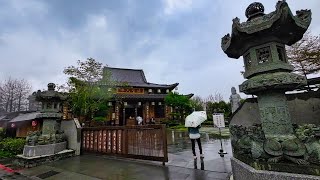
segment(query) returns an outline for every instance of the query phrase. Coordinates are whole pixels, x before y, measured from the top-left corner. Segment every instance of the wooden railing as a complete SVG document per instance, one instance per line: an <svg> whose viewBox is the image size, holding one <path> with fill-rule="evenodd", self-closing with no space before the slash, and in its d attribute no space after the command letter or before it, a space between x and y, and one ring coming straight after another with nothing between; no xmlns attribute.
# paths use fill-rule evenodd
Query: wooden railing
<svg viewBox="0 0 320 180"><path fill-rule="evenodd" d="M107 154L132 158L157 161L168 162L167 144L166 131L165 125L145 125L141 126L117 126L95 127L90 127L82 128L81 152L90 152Z"/></svg>

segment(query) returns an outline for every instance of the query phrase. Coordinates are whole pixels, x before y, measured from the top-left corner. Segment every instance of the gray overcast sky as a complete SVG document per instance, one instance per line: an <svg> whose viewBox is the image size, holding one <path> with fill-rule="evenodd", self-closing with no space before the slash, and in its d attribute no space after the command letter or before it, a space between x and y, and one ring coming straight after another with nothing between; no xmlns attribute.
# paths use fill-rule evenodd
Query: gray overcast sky
<svg viewBox="0 0 320 180"><path fill-rule="evenodd" d="M242 59L229 59L220 48L221 37L230 32L233 18L239 17L242 22L246 20L244 13L251 0L98 0L0 0L0 52L1 56L0 73L0 81L10 76L18 78L26 78L33 86L33 90L44 89L48 82L61 83L65 82L65 77L62 72L64 67L75 64L78 59L83 60L90 56L109 66L116 67L143 69L149 82L169 84L179 82L179 93L192 93L205 97L216 92L221 92L227 101L232 86L238 87L244 80L240 73L243 69ZM313 20L310 28L313 34L320 34L320 0L287 0L294 15L296 10L305 9L311 9L313 14ZM265 7L265 14L275 10L276 0L261 0Z"/></svg>

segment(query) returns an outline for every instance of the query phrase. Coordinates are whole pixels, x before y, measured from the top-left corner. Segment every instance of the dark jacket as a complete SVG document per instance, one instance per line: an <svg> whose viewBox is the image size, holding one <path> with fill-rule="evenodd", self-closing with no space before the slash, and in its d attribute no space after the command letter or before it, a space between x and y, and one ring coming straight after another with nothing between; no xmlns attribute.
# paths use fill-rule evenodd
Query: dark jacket
<svg viewBox="0 0 320 180"><path fill-rule="evenodd" d="M188 127L188 130L189 134L199 134L199 132L200 126L199 126L195 128L193 127Z"/></svg>

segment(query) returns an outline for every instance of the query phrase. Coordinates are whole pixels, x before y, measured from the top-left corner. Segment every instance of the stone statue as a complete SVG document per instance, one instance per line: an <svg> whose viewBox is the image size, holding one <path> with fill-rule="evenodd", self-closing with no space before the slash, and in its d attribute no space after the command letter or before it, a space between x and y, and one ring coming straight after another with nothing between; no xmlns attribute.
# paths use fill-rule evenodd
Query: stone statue
<svg viewBox="0 0 320 180"><path fill-rule="evenodd" d="M230 101L232 112L233 113L237 110L240 105L240 100L241 98L239 94L237 94L235 87L232 87L231 89L231 93L232 93L229 99L230 99Z"/></svg>
<svg viewBox="0 0 320 180"><path fill-rule="evenodd" d="M39 132L36 131L32 132L34 131L30 131L28 134L27 139L26 137L26 141L27 145L32 146L33 146L37 145L39 136Z"/></svg>
<svg viewBox="0 0 320 180"><path fill-rule="evenodd" d="M55 138L56 141L54 142L58 143L66 141L66 137L65 136L64 131L57 131L55 135L56 140Z"/></svg>

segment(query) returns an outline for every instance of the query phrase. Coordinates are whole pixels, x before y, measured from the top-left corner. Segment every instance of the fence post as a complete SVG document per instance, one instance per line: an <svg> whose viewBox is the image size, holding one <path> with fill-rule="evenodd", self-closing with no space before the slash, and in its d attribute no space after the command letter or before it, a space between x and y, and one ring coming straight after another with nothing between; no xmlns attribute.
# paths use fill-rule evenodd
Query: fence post
<svg viewBox="0 0 320 180"><path fill-rule="evenodd" d="M164 156L163 163L161 164L165 165L165 162L168 162L168 158L167 143L167 138L166 127L165 125L161 125L162 132L163 146L163 152Z"/></svg>
<svg viewBox="0 0 320 180"><path fill-rule="evenodd" d="M126 127L124 127L125 141L124 140L125 145L124 143L125 150L124 154L125 152L125 155L128 155L128 143L129 145L128 138L128 128Z"/></svg>

